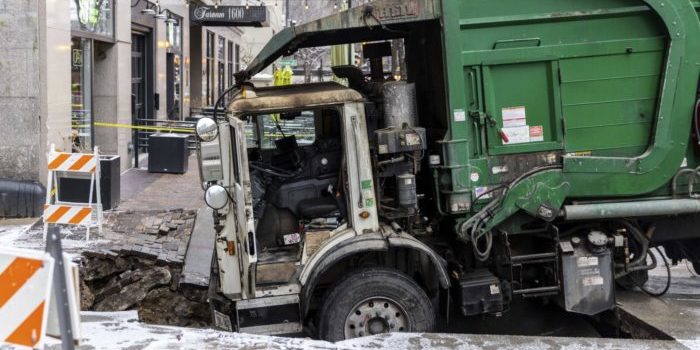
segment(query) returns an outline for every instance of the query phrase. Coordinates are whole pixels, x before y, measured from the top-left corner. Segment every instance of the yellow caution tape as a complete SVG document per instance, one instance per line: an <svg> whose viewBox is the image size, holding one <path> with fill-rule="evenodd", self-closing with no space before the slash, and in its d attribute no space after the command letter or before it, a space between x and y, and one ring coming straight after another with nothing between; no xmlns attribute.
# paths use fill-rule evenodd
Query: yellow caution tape
<svg viewBox="0 0 700 350"><path fill-rule="evenodd" d="M175 132L195 134L194 128L169 127L147 126L140 126L125 124L110 123L98 122L93 122L94 126L102 127L125 128L136 130L161 131ZM74 128L78 128L82 127L86 128L90 125L73 125Z"/></svg>

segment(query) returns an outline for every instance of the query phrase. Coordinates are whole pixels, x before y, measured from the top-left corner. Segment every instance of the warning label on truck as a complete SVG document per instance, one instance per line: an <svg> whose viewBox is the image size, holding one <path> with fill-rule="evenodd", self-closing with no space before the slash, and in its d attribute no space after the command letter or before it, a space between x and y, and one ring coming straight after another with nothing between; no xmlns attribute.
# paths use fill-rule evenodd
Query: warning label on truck
<svg viewBox="0 0 700 350"><path fill-rule="evenodd" d="M544 127L540 125L538 126L530 126L529 129L529 134L530 142L539 142L544 141L543 128Z"/></svg>
<svg viewBox="0 0 700 350"><path fill-rule="evenodd" d="M527 125L526 110L524 106L517 107L512 107L502 108L502 114L503 128L509 128L522 127Z"/></svg>

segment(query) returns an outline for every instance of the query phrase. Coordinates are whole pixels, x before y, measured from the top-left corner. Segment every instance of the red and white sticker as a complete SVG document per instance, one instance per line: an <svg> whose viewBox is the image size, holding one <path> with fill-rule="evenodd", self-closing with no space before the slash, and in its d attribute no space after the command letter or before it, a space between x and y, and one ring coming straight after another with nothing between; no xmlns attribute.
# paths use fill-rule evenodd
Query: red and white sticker
<svg viewBox="0 0 700 350"><path fill-rule="evenodd" d="M529 134L530 142L539 142L544 141L543 128L543 126L539 125L537 126L530 126L529 129Z"/></svg>

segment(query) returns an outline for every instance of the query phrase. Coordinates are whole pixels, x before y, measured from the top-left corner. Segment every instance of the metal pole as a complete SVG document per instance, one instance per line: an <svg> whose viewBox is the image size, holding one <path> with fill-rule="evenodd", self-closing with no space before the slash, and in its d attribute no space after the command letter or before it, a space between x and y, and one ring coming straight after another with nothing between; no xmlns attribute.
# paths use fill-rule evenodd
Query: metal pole
<svg viewBox="0 0 700 350"><path fill-rule="evenodd" d="M61 333L62 350L74 350L74 340L71 322L69 299L67 289L66 275L67 271L64 265L60 234L60 229L55 225L49 225L48 234L46 244L46 250L55 260L53 275L53 291L55 296L56 308L58 315L60 333Z"/></svg>
<svg viewBox="0 0 700 350"><path fill-rule="evenodd" d="M289 0L286 0L285 5L285 27L289 27L291 22L289 16Z"/></svg>

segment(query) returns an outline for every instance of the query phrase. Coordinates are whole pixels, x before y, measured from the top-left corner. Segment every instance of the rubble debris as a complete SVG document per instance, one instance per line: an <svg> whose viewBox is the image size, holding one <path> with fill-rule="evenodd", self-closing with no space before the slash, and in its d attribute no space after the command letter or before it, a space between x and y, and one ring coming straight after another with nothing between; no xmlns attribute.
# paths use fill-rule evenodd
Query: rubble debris
<svg viewBox="0 0 700 350"><path fill-rule="evenodd" d="M209 305L205 302L194 301L186 298L183 294L173 291L168 287L159 287L150 291L146 297L142 301L138 311L139 319L142 322L154 324L163 324L187 327L191 327L202 328L210 325Z"/></svg>
<svg viewBox="0 0 700 350"><path fill-rule="evenodd" d="M82 252L81 285L81 308L85 311L113 311L136 310L142 322L191 327L208 327L210 320L210 312L206 297L206 289L181 291L177 289L187 245L196 215L195 211L179 210L170 211L130 212L111 213L102 234L108 238L107 243Z"/></svg>
<svg viewBox="0 0 700 350"><path fill-rule="evenodd" d="M136 271L136 274L140 272L145 275L137 281L127 285L122 288L116 288L112 289L115 293L111 293L116 297L105 298L94 306L94 311L123 311L128 309L138 303L144 300L149 291L158 286L166 285L170 283L172 275L167 268L156 267L146 272Z"/></svg>

